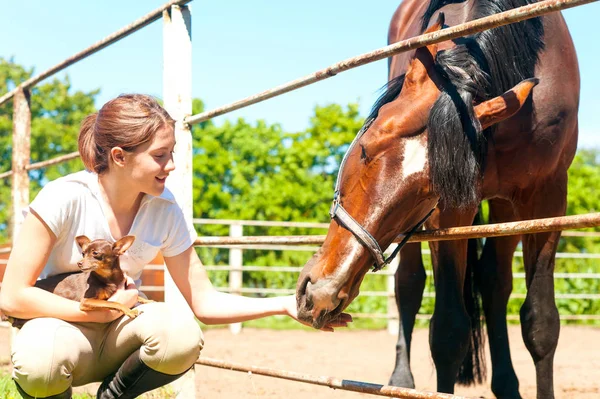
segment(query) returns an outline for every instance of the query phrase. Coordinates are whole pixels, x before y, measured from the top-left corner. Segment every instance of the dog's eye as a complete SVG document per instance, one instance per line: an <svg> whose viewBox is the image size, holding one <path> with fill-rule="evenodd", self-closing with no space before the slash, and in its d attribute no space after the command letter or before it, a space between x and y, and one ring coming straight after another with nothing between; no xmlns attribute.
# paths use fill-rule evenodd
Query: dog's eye
<svg viewBox="0 0 600 399"><path fill-rule="evenodd" d="M85 256L85 252L80 253L83 255L81 256Z"/></svg>

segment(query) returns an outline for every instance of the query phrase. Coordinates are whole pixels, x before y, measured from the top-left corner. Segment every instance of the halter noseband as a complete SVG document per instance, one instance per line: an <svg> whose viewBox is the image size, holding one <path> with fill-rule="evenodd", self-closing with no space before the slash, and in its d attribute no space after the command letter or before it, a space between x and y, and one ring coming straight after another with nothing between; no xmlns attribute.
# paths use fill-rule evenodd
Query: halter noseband
<svg viewBox="0 0 600 399"><path fill-rule="evenodd" d="M375 238L345 210L340 201L340 181L343 168L345 165L348 155L361 137L368 130L374 119L367 121L352 142L341 162L336 181L333 203L329 213L332 220L336 220L340 226L344 227L354 235L358 241L370 251L375 261L373 271L375 272L380 270L397 256L403 246L407 243L410 238L423 224L431 215L435 209L435 206L429 211L427 215L405 234L403 239L389 257L385 258L383 251Z"/></svg>

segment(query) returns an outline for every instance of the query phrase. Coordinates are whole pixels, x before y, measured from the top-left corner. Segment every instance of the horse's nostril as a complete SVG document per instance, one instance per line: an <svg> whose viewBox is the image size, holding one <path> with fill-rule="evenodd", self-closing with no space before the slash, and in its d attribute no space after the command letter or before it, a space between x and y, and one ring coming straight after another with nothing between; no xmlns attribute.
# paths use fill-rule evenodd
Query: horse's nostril
<svg viewBox="0 0 600 399"><path fill-rule="evenodd" d="M305 305L306 309L309 310L313 308L313 295L311 291L311 284L309 281L304 291L304 295Z"/></svg>
<svg viewBox="0 0 600 399"><path fill-rule="evenodd" d="M298 291L299 296L303 296L305 295L307 290L307 286L310 282L310 280L309 276L306 276L300 285Z"/></svg>

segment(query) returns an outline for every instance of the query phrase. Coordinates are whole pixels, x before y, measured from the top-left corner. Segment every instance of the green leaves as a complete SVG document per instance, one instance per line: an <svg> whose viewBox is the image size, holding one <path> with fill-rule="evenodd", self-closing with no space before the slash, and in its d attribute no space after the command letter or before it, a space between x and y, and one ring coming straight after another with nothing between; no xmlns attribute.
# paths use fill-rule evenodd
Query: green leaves
<svg viewBox="0 0 600 399"><path fill-rule="evenodd" d="M218 126L210 123L193 130L195 152L194 157L194 191L195 205L194 214L202 217L271 220L305 220L326 221L328 208L333 194L333 187L338 165L348 145L362 124L355 105L351 105L345 111L338 104L324 107L317 107L309 128L303 132L285 133L278 124L268 126L263 120L252 125L241 119Z"/></svg>
<svg viewBox="0 0 600 399"><path fill-rule="evenodd" d="M205 218L327 222L336 177L342 157L363 123L356 103L345 106L332 104L317 107L305 130L286 133L279 124L269 125L262 120L251 124L243 119L227 121L218 126L209 121L193 126L194 216ZM89 92L73 91L69 77L49 81L33 88L31 97L32 119L31 162L43 161L77 150L77 137L81 120L95 110L94 99L99 90ZM600 186L600 153L596 150L580 150L569 171L568 215L600 211L600 201L595 188ZM311 252L248 250L244 252L244 264L272 266L301 266L311 257ZM11 169L12 149L12 101L0 106L0 173ZM298 274L247 272L244 276L248 287L292 288ZM31 173L31 199L46 182L83 168L79 159ZM0 96L31 76L33 72L7 59L0 58ZM593 293L600 291L600 279L556 279L556 292ZM559 247L560 252L600 253L600 240L595 238L570 237L561 239ZM0 184L0 240L5 241L9 237L10 179L4 179ZM556 262L556 272L600 272L597 259L592 260L559 258ZM558 306L563 314L600 313L600 301L559 299ZM245 235L280 235L325 234L322 229L247 227L243 230ZM385 311L385 298L359 298L354 306L358 312ZM206 264L222 264L228 262L228 250L201 248L201 257ZM229 235L228 226L197 226L200 235ZM364 290L385 289L384 278L366 279ZM227 277L222 271L210 274L216 286L225 286ZM510 313L517 314L522 300L516 299L509 302ZM204 111L202 100L193 99L193 114ZM524 280L515 279L515 292L525 293ZM432 298L425 298L422 312L430 313L433 303ZM514 271L523 271L522 258L516 258Z"/></svg>
<svg viewBox="0 0 600 399"><path fill-rule="evenodd" d="M363 120L359 115L357 105L351 104L346 109L338 105L316 107L315 114L306 130L298 132L284 132L280 125L267 125L263 120L251 124L242 119L216 126L211 121L193 129L194 145L194 216L207 218L290 221L310 221L327 222L338 166L348 146L362 125ZM244 252L244 264L273 266L278 265L302 266L308 259L311 253L290 251L280 252L252 250ZM244 274L247 284L258 287L287 288L294 286L297 275L253 272ZM314 229L252 227L246 226L244 235L261 235L324 234ZM201 248L201 258L208 264L228 261L228 251ZM199 233L209 235L227 235L226 226L199 226ZM201 112L201 104L197 103L193 113Z"/></svg>
<svg viewBox="0 0 600 399"><path fill-rule="evenodd" d="M77 151L77 139L80 121L87 115L95 112L94 97L98 94L99 89L86 93L80 91L72 92L69 77L62 80L56 78L49 82L38 85L31 90L31 163L52 159L57 156ZM0 172L11 170L12 160L12 128L13 106L11 100L0 107ZM33 199L39 190L46 182L83 168L81 161L77 159L69 162L43 169L30 172L31 184L30 198ZM0 57L0 96L10 91L33 74L33 70L27 70L14 62ZM10 219L10 178L6 178L0 185L0 236L4 242L10 234L7 227Z"/></svg>

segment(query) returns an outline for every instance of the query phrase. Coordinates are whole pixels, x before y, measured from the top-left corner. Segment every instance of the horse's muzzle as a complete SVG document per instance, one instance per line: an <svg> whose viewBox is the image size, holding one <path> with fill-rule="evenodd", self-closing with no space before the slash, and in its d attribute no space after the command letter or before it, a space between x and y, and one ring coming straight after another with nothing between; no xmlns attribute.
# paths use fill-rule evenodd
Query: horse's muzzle
<svg viewBox="0 0 600 399"><path fill-rule="evenodd" d="M331 291L331 280L322 280L313 285L308 275L300 283L297 288L297 302L298 318L301 320L311 324L314 328L319 329L338 316L344 308L344 301L337 298L337 292Z"/></svg>
<svg viewBox="0 0 600 399"><path fill-rule="evenodd" d="M297 308L297 315L300 320L312 324L313 320L311 311L312 309L312 303L309 303L307 298L306 291L307 286L310 281L310 279L307 275L303 280L299 281L296 292Z"/></svg>

